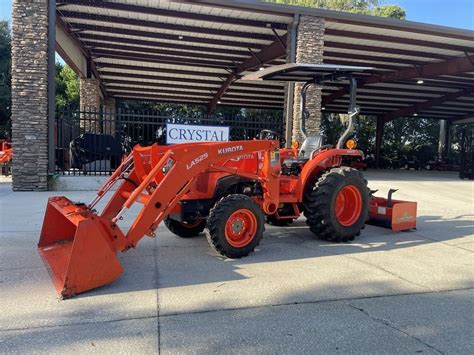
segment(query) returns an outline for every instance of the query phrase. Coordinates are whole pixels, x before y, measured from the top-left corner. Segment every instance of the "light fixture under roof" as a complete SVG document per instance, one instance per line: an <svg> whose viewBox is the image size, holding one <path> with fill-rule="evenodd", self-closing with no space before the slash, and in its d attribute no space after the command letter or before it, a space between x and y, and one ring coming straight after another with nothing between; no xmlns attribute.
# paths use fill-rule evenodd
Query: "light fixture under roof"
<svg viewBox="0 0 474 355"><path fill-rule="evenodd" d="M259 68L260 71L265 69L263 66Z"/></svg>
<svg viewBox="0 0 474 355"><path fill-rule="evenodd" d="M417 117L418 115L418 113L414 113L413 116Z"/></svg>
<svg viewBox="0 0 474 355"><path fill-rule="evenodd" d="M325 110L326 108L325 107L321 107L321 110Z"/></svg>
<svg viewBox="0 0 474 355"><path fill-rule="evenodd" d="M220 99L219 101L217 101L218 104L222 104L221 103Z"/></svg>
<svg viewBox="0 0 474 355"><path fill-rule="evenodd" d="M185 38L181 35L179 35L178 38L179 40L183 40L181 39Z"/></svg>
<svg viewBox="0 0 474 355"><path fill-rule="evenodd" d="M420 79L418 79L417 81L417 85L418 84L420 85L424 83L424 80Z"/></svg>

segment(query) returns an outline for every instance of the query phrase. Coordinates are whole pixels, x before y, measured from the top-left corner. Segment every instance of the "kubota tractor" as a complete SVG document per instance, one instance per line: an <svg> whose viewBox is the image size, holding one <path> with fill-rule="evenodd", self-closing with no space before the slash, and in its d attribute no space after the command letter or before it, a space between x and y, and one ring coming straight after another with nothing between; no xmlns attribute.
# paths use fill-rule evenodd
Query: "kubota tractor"
<svg viewBox="0 0 474 355"><path fill-rule="evenodd" d="M301 126L305 140L300 149L279 149L279 140L267 139L247 141L178 144L170 146L153 145L148 147L136 146L99 191L91 203L87 205L72 202L65 197L53 197L49 199L39 244L39 251L49 270L58 292L64 299L114 281L123 271L116 254L135 247L143 236L155 237L155 230L162 221L176 234L185 237L197 235L205 229L209 243L219 253L232 259L248 255L259 243L263 236L265 219L277 224L284 224L304 214L310 229L317 237L331 241L349 241L359 234L368 217L369 207L381 218L393 212L383 199L377 199L374 206L369 206L371 199L367 183L359 171L341 165L346 157L362 157L362 152L344 146L352 131L354 118L359 112L355 104L356 82L351 73L366 68L324 65L288 64L267 69L245 78L251 80L272 80L304 82L302 93ZM307 135L305 129L305 113L306 93L309 86L320 85L329 80L338 80L348 78L351 89L348 127L335 146L324 144L322 135ZM122 216L135 204L142 204L141 209L129 230L124 232L120 227ZM102 212L95 211L97 204L109 191L112 195ZM269 131L262 133L262 138L277 138ZM112 188L119 180L121 185L112 193Z"/></svg>

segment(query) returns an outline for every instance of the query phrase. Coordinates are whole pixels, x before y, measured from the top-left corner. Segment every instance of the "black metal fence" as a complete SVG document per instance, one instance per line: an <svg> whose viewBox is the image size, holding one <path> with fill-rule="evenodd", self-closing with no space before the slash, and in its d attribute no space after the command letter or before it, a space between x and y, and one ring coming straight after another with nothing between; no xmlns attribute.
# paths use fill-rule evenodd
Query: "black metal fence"
<svg viewBox="0 0 474 355"><path fill-rule="evenodd" d="M281 111L264 117L243 110L240 114L228 115L206 115L198 113L185 117L181 115L169 114L157 111L132 111L120 109L116 111L94 110L86 110L82 111L65 109L56 113L55 142L56 173L67 175L108 175L119 165L123 156L131 151L134 145L139 144L143 146L155 143L166 144L166 123L201 125L206 126L229 126L230 140L247 140L255 138L261 130L266 129L276 131L280 136L284 136L284 120Z"/></svg>

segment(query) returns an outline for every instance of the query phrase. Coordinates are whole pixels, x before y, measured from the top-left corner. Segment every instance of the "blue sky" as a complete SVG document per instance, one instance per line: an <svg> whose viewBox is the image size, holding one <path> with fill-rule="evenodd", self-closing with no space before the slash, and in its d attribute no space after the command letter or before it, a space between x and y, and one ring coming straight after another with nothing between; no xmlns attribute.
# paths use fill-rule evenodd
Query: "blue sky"
<svg viewBox="0 0 474 355"><path fill-rule="evenodd" d="M414 21L440 25L474 30L474 0L386 0L382 3L395 3L403 7L407 13L407 19Z"/></svg>
<svg viewBox="0 0 474 355"><path fill-rule="evenodd" d="M474 0L382 0L379 2L387 4L390 3L398 4L405 8L407 12L407 16L408 20L461 28L474 30ZM11 19L11 6L12 0L0 0L0 19Z"/></svg>

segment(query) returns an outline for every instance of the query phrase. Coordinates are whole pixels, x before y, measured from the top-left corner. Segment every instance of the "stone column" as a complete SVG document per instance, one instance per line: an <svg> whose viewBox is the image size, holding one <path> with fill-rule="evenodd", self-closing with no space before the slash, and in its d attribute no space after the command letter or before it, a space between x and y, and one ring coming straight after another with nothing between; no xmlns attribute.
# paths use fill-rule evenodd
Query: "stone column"
<svg viewBox="0 0 474 355"><path fill-rule="evenodd" d="M100 133L100 121L99 123L100 115L100 94L99 79L88 79L80 78L80 100L81 120L80 125L84 132L89 133Z"/></svg>
<svg viewBox="0 0 474 355"><path fill-rule="evenodd" d="M12 125L13 161L12 171L13 175L13 190L18 191L40 191L47 190L48 162L48 0L13 0L12 21Z"/></svg>
<svg viewBox="0 0 474 355"><path fill-rule="evenodd" d="M81 110L86 111L98 111L100 107L100 96L99 79L86 79L80 78L80 104Z"/></svg>
<svg viewBox="0 0 474 355"><path fill-rule="evenodd" d="M324 19L311 16L301 16L299 23L297 35L296 58L296 63L319 64L323 63L324 35ZM319 132L321 120L321 88L313 86L307 90L307 95L306 108L309 113L309 117L306 122L306 128L307 134L313 134ZM292 140L301 142L303 139L300 130L300 103L301 105L300 95L303 84L295 84L293 111L293 125Z"/></svg>

